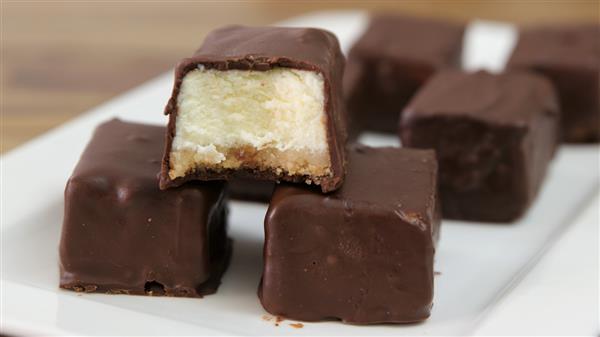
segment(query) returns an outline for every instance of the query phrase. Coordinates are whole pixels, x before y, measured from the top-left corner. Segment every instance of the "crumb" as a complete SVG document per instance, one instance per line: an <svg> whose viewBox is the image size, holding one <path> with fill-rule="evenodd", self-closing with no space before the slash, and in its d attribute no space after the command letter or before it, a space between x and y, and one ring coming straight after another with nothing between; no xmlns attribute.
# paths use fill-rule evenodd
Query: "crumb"
<svg viewBox="0 0 600 337"><path fill-rule="evenodd" d="M415 212L404 212L403 210L397 209L398 210L394 210L394 213L402 220L409 223L410 224L415 226L422 230L424 230L427 228L427 224L423 221L422 217L419 213Z"/></svg>
<svg viewBox="0 0 600 337"><path fill-rule="evenodd" d="M263 315L262 318L262 320L267 321L271 321L272 319L272 317L268 315Z"/></svg>
<svg viewBox="0 0 600 337"><path fill-rule="evenodd" d="M294 328L299 329L299 328L303 328L305 326L301 323L290 323L289 325Z"/></svg>
<svg viewBox="0 0 600 337"><path fill-rule="evenodd" d="M96 291L97 287L96 285L75 285L71 288L75 291L79 293L85 292L87 293Z"/></svg>
<svg viewBox="0 0 600 337"><path fill-rule="evenodd" d="M441 275L442 273L438 271L434 271L434 275Z"/></svg>
<svg viewBox="0 0 600 337"><path fill-rule="evenodd" d="M282 317L278 316L276 316L276 323L279 323L283 321L284 319Z"/></svg>
<svg viewBox="0 0 600 337"><path fill-rule="evenodd" d="M95 285L86 285L85 287L84 285L85 292L92 292L96 291L98 287Z"/></svg>

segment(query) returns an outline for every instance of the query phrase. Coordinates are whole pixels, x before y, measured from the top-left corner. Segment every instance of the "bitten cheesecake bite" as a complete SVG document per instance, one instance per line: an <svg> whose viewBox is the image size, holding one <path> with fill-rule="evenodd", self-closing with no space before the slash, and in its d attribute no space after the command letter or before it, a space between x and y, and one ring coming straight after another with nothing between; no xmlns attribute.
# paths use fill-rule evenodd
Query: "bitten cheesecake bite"
<svg viewBox="0 0 600 337"><path fill-rule="evenodd" d="M258 293L262 304L269 313L293 319L309 321L336 319L355 324L404 323L421 321L429 317L432 305L434 274L433 269L434 253L439 231L440 219L437 192L437 166L434 151L396 148L373 148L358 146L348 150L348 167L345 183L340 189L325 196L311 187L283 183L276 186L265 221L264 271Z"/></svg>
<svg viewBox="0 0 600 337"><path fill-rule="evenodd" d="M539 190L558 142L559 112L557 98L549 81L535 74L515 72L496 75L484 72L468 73L455 70L447 70L434 76L414 98L404 112L400 126L400 134L403 146L435 149L440 167L440 190L444 217L452 219L498 222L507 222L515 220L527 210Z"/></svg>
<svg viewBox="0 0 600 337"><path fill-rule="evenodd" d="M600 24L589 24L530 28L522 30L516 47L509 61L508 67L514 69L524 69L533 71L548 77L554 85L557 91L561 108L561 127L563 140L567 142L600 142Z"/></svg>
<svg viewBox="0 0 600 337"><path fill-rule="evenodd" d="M229 260L231 244L226 234L226 207L225 182L196 183L164 191L158 190L158 176L163 148L165 128L112 120L98 127L68 182L65 191L65 209L60 248L60 287L76 291L118 294L155 295L197 297L216 292Z"/></svg>
<svg viewBox="0 0 600 337"><path fill-rule="evenodd" d="M319 29L231 26L214 31L207 37L202 46L191 58L183 60L177 68L173 94L164 112L170 116L167 143L161 177L161 188L179 185L187 180L210 180L242 177L269 180L281 180L320 185L323 193L337 189L342 182L344 173L344 159L343 146L346 137L341 88L344 59L334 34Z"/></svg>
<svg viewBox="0 0 600 337"><path fill-rule="evenodd" d="M350 50L344 88L350 121L350 129L354 134L366 130L382 132L396 132L398 122L401 112L410 99L429 77L441 68L450 67L460 67L460 63L464 25L430 19L391 15L378 15L372 17L367 30Z"/></svg>

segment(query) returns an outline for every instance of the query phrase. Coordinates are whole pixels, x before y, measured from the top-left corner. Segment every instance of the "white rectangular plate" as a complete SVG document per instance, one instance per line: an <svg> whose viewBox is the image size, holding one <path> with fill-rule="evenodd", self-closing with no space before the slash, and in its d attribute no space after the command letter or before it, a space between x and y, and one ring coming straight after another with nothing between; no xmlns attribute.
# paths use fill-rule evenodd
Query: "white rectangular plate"
<svg viewBox="0 0 600 337"><path fill-rule="evenodd" d="M463 335L475 331L482 319L531 267L541 253L555 240L598 192L598 146L562 146L551 166L538 199L525 217L513 224L499 225L444 221L436 259L435 300L431 318L422 324L402 325L352 326L336 322L306 323L302 329L293 328L287 320L277 325L263 318L264 312L256 296L262 265L263 219L266 207L260 204L232 202L229 231L235 242L232 263L217 294L200 299L164 298L119 295L79 294L58 289L57 247L62 219L64 185L96 125L115 116L132 121L166 124L162 111L171 89L173 76L169 73L135 89L34 140L2 157L1 233L2 253L2 327L7 333L82 334L127 334L150 335L158 334L327 335ZM467 30L463 63L468 70L483 67L495 71L501 70L515 38L515 30L509 25L475 21ZM366 17L363 12L323 12L286 21L285 25L322 27L336 32L345 51L365 27ZM395 137L368 135L362 139L371 145L397 144Z"/></svg>

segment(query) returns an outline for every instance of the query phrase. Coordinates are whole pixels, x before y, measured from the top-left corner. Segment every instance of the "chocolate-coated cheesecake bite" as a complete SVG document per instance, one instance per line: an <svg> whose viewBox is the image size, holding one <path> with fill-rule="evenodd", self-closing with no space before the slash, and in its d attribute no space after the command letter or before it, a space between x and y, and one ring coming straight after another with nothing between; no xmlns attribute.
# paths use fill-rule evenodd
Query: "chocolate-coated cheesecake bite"
<svg viewBox="0 0 600 337"><path fill-rule="evenodd" d="M98 127L67 184L65 192L65 209L60 248L60 287L77 291L125 294L198 297L216 291L229 260L231 245L226 233L226 206L225 183L217 181L191 184L161 192L158 186L158 176L164 144L165 128L113 120Z"/></svg>
<svg viewBox="0 0 600 337"><path fill-rule="evenodd" d="M485 72L467 73L456 70L447 70L434 76L414 98L404 112L400 126L400 134L403 146L435 149L440 167L440 189L444 218L479 221L506 222L515 220L525 212L534 199L541 185L558 140L559 112L556 96L550 82L537 75L517 72L495 75Z"/></svg>
<svg viewBox="0 0 600 337"><path fill-rule="evenodd" d="M562 139L567 142L600 142L600 24L591 24L529 28L521 31L518 42L509 61L508 67L515 69L525 69L533 71L548 77L554 85L557 91L561 108L561 117Z"/></svg>
<svg viewBox="0 0 600 337"><path fill-rule="evenodd" d="M226 179L235 177L302 182L319 185L323 192L335 190L341 185L344 173L345 114L342 101L341 82L345 62L337 40L333 34L319 29L302 28L254 27L230 26L211 32L199 50L190 58L184 60L177 66L174 90L165 111L170 116L166 150L161 177L161 188L179 185L187 180L203 180Z"/></svg>
<svg viewBox="0 0 600 337"><path fill-rule="evenodd" d="M459 67L462 47L463 25L430 19L388 15L378 15L371 18L370 24L367 30L350 51L344 86L347 105L351 122L350 129L356 133L365 130L396 133L399 116L410 99L429 77L441 68L448 67Z"/></svg>
<svg viewBox="0 0 600 337"><path fill-rule="evenodd" d="M340 189L330 194L324 195L309 187L283 183L276 186L265 221L264 269L259 294L263 306L269 313L297 320L314 321L334 318L349 323L361 324L384 323L404 323L422 321L430 315L433 296L433 270L434 252L439 230L440 219L437 195L437 166L434 152L430 150L387 148L372 148L359 146L349 150L346 180Z"/></svg>

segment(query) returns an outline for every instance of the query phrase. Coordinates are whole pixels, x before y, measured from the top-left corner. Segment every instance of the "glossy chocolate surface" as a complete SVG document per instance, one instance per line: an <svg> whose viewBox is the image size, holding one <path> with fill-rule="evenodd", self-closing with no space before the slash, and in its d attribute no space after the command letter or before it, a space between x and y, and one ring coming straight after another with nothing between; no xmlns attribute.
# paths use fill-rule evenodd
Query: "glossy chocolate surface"
<svg viewBox="0 0 600 337"><path fill-rule="evenodd" d="M60 287L77 291L198 297L215 292L228 263L231 246L226 234L226 205L225 182L198 183L163 191L159 190L158 183L165 128L113 120L98 127L67 184L65 192L65 211L60 247Z"/></svg>
<svg viewBox="0 0 600 337"><path fill-rule="evenodd" d="M276 183L269 181L239 178L228 180L228 189L230 198L235 200L268 203L272 195Z"/></svg>
<svg viewBox="0 0 600 337"><path fill-rule="evenodd" d="M462 38L464 29L462 25L429 19L387 15L373 16L367 30L350 51L346 75L344 81L346 98L352 133L367 130L382 132L395 132L399 117L405 105L426 80L438 70L445 67L459 67L462 47Z"/></svg>
<svg viewBox="0 0 600 337"><path fill-rule="evenodd" d="M403 146L435 149L440 167L440 190L444 217L452 219L499 222L513 221L522 215L533 201L541 185L549 163L557 146L559 115L557 98L549 81L540 76L518 72L495 75L484 72L468 73L455 70L449 70L436 74L411 101L404 112L400 126L400 134Z"/></svg>
<svg viewBox="0 0 600 337"><path fill-rule="evenodd" d="M337 191L325 196L313 188L290 184L281 184L276 187L265 221L264 271L259 293L263 305L269 313L294 319L312 321L334 319L357 324L414 322L424 320L429 316L433 298L433 261L440 221L437 193L437 165L433 151L391 148L373 148L358 146L348 151L348 169L345 184Z"/></svg>
<svg viewBox="0 0 600 337"><path fill-rule="evenodd" d="M342 88L342 79L345 63L337 38L332 33L319 29L305 28L260 27L228 26L209 33L202 45L191 58L183 59L176 69L174 86L172 95L165 109L165 114L169 115L169 123L166 146L161 173L161 188L176 186L190 180L207 180L241 178L303 182L311 177L298 175L282 176L273 172L247 169L214 171L210 170L197 170L175 180L171 180L168 173L170 167L169 156L176 129L177 99L183 79L187 73L201 65L209 69L227 70L231 69L264 71L279 67L283 67L313 71L322 74L325 84L325 113L327 117L327 138L330 153L332 177L321 179L321 188L323 192L333 191L342 185L344 174L344 147L346 139L346 114L344 108Z"/></svg>

